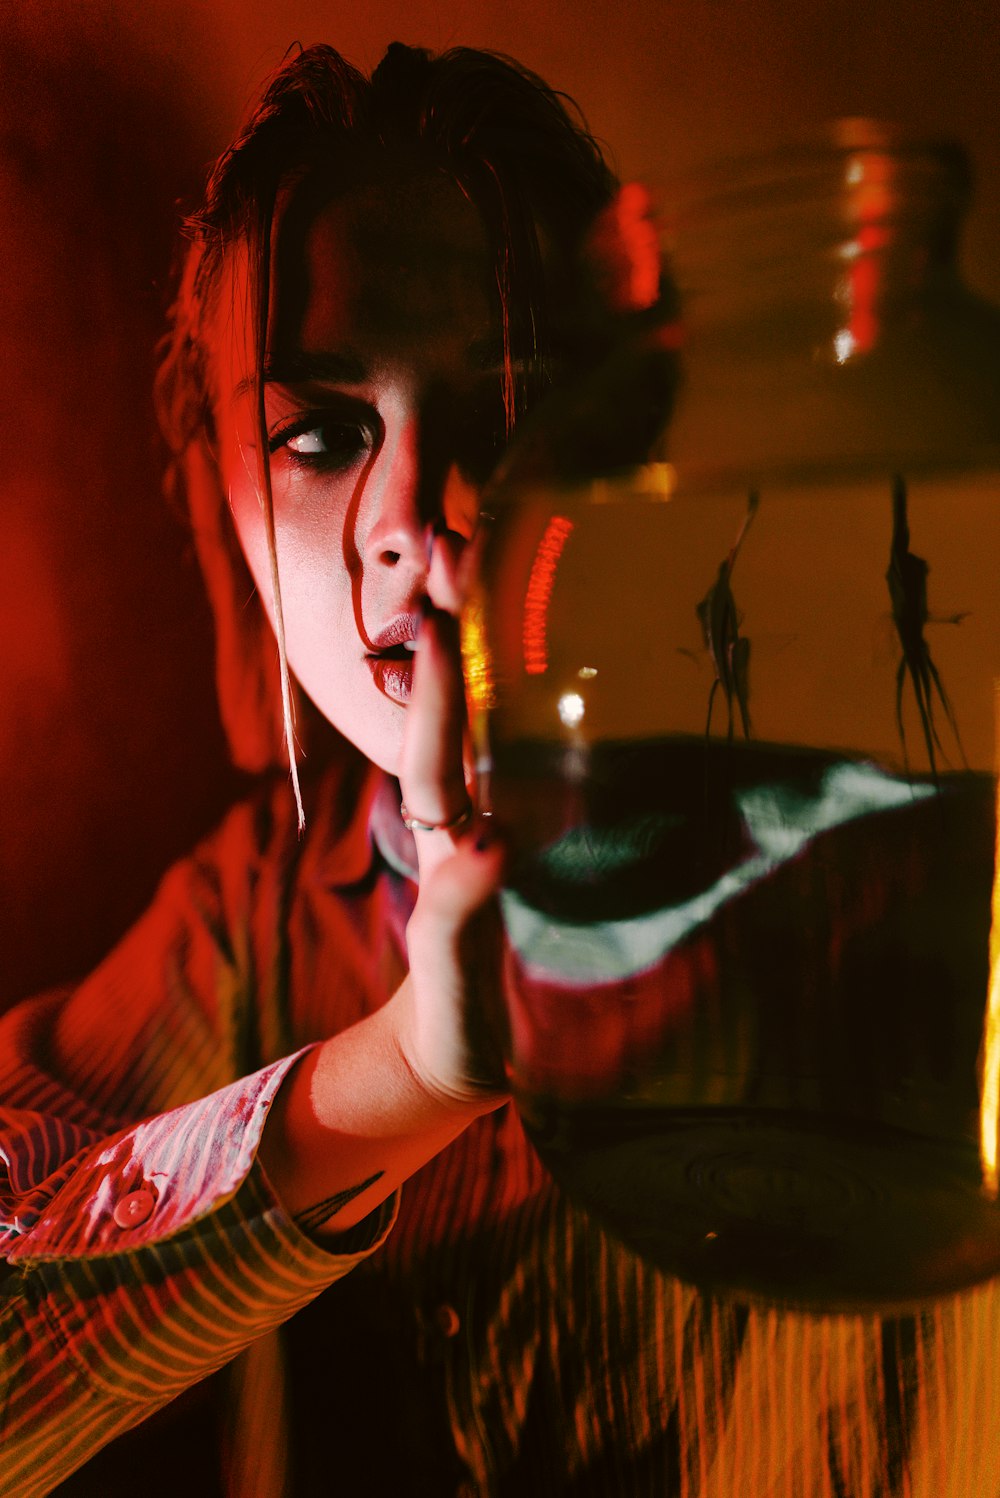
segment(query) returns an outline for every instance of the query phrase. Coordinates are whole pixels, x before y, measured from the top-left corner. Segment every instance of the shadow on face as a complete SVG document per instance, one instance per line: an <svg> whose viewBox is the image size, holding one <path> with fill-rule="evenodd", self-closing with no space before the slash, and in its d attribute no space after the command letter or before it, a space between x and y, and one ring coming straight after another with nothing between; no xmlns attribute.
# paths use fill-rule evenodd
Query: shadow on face
<svg viewBox="0 0 1000 1498"><path fill-rule="evenodd" d="M379 174L332 195L313 184L284 205L276 229L262 435L254 396L252 331L238 318L218 325L214 377L222 474L241 545L265 608L275 620L269 539L259 493L258 448L267 443L285 636L290 669L322 715L374 762L393 772L397 764L412 673L412 645L434 529L442 525L466 541L477 524L480 487L507 439L502 326L492 249L476 211L451 178L422 169ZM246 306L245 266L234 258L222 307Z"/></svg>

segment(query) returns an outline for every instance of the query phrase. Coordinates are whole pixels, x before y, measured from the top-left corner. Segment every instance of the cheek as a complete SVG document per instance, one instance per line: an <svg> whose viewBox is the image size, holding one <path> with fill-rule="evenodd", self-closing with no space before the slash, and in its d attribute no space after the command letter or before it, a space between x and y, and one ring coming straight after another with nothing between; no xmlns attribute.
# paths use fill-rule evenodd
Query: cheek
<svg viewBox="0 0 1000 1498"><path fill-rule="evenodd" d="M294 494L279 473L272 476L276 546L286 640L290 666L309 691L314 689L314 679L321 665L324 677L338 672L339 657L358 653L359 641L351 577L343 555L343 527L335 494L310 495L300 481ZM261 600L273 627L275 620L270 554L266 525L255 485L245 476L229 489L236 533Z"/></svg>
<svg viewBox="0 0 1000 1498"><path fill-rule="evenodd" d="M360 606L360 588L355 587L344 556L343 522L334 497L327 493L322 503L311 503L299 493L293 506L277 472L272 478L282 603L289 666L321 713L369 758L389 774L398 773L404 718L403 709L379 692L364 661L365 643L355 606ZM230 503L236 532L268 617L274 625L270 563L266 529L254 481L237 470L230 485Z"/></svg>

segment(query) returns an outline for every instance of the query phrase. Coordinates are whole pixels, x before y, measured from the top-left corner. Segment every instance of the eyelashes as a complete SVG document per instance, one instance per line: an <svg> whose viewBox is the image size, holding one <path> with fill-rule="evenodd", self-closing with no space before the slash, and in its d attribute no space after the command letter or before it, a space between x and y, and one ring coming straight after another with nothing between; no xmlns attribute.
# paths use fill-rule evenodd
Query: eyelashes
<svg viewBox="0 0 1000 1498"><path fill-rule="evenodd" d="M319 475L347 472L366 460L383 440L384 426L375 408L360 409L352 399L348 410L319 406L302 411L278 424L268 435L267 452L303 472ZM443 402L426 411L427 452L455 464L465 481L481 487L489 480L509 444L508 415L499 379L466 394ZM518 380L516 405L518 418L528 413L549 381L545 378L525 379L523 375Z"/></svg>
<svg viewBox="0 0 1000 1498"><path fill-rule="evenodd" d="M276 429L268 437L268 450L271 457L279 455L298 469L319 474L347 471L370 454L376 442L375 434L364 424L313 411L302 415ZM466 410L457 409L452 412L451 423L453 430L447 443L452 459L466 480L475 483L484 483L501 457L508 441L503 403L498 401L478 404Z"/></svg>
<svg viewBox="0 0 1000 1498"><path fill-rule="evenodd" d="M348 469L370 452L376 441L374 432L364 423L345 419L328 412L314 410L302 414L278 427L268 437L268 451L271 456L281 453L298 467L319 472L335 472Z"/></svg>
<svg viewBox="0 0 1000 1498"><path fill-rule="evenodd" d="M465 480L481 487L488 482L514 436L509 426L508 410L501 385L499 380L486 391L481 392L455 408L455 422L451 437L451 456ZM530 414L552 381L546 371L538 371L531 374L520 373L516 379L515 402L515 426Z"/></svg>

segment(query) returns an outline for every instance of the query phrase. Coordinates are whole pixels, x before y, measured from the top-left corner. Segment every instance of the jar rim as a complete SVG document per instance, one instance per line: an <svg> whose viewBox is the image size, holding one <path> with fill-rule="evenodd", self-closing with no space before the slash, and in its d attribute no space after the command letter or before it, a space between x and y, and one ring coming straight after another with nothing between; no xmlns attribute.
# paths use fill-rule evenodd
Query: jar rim
<svg viewBox="0 0 1000 1498"><path fill-rule="evenodd" d="M893 202L905 204L910 215L921 203L937 218L958 224L971 202L974 184L972 163L967 149L955 138L932 135L889 121L853 115L795 131L781 141L745 152L733 152L714 158L673 179L665 191L665 224L668 240L741 212L763 212L778 204L835 202L839 198L842 211L844 196L855 197L869 183L890 180L894 186Z"/></svg>

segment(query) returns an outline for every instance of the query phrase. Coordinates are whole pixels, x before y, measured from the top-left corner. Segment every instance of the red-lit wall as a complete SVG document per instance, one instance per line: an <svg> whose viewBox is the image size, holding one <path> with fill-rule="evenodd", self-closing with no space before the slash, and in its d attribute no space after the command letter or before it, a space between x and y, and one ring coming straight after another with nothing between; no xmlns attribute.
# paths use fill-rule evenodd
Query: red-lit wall
<svg viewBox="0 0 1000 1498"><path fill-rule="evenodd" d="M160 324L176 199L189 194L259 81L291 41L327 39L367 66L393 37L438 47L467 42L513 53L580 100L596 133L611 143L622 171L662 184L707 157L758 144L838 114L876 113L963 139L972 150L981 178L964 260L973 284L1000 302L1000 132L995 131L995 78L1000 75L1000 12L993 3L802 0L607 0L374 0L366 7L273 0L92 0L85 6L25 0L0 23L0 373L4 440L0 480L0 1001L84 970L144 904L163 865L211 821L233 790L212 705L209 624L182 528L159 500L159 457L148 399L153 347Z"/></svg>

